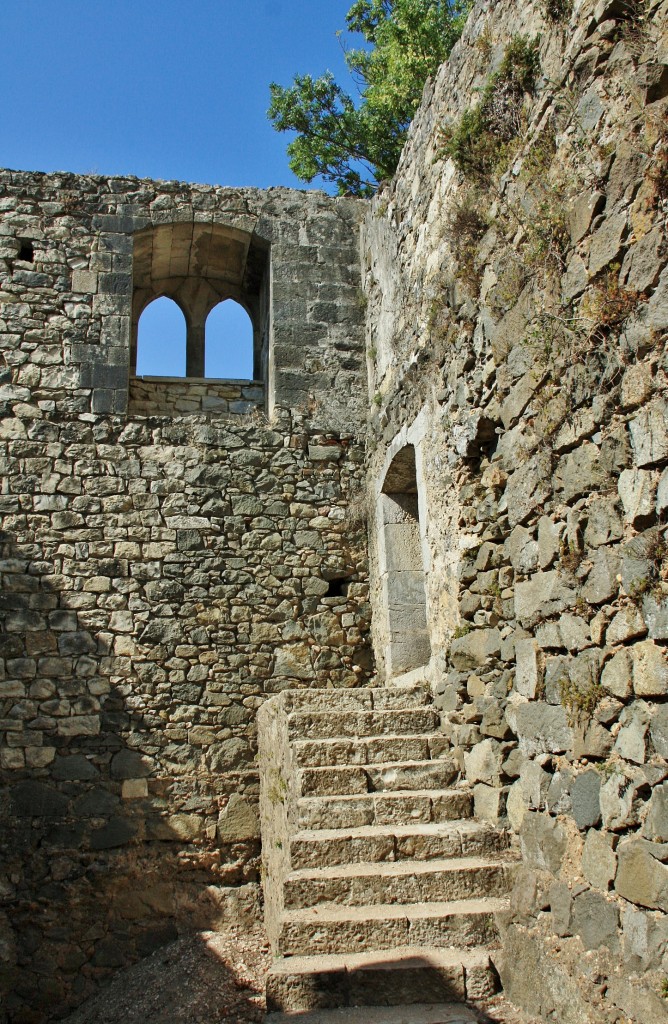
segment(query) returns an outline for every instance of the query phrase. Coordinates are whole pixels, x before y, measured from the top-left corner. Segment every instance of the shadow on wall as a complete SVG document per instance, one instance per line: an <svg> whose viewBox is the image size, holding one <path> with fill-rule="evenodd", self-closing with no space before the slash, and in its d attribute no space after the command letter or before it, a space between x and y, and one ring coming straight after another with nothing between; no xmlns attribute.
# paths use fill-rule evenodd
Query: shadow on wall
<svg viewBox="0 0 668 1024"><path fill-rule="evenodd" d="M80 613L64 607L56 584L48 586L44 563L30 564L30 552L0 533L5 569L12 588L1 592L4 620L0 649L8 674L0 684L2 730L0 820L0 988L6 991L1 1023L34 1024L62 1015L91 994L111 974L194 929L215 929L225 922L258 920L257 886L258 872L260 845L251 823L237 822L237 838L246 834L249 839L226 843L224 827L217 832L217 814L225 799L225 788L199 764L183 765L184 752L161 745L164 723L145 708L131 686L109 679L110 635L83 622ZM110 559L106 572L119 573L119 567Z"/></svg>

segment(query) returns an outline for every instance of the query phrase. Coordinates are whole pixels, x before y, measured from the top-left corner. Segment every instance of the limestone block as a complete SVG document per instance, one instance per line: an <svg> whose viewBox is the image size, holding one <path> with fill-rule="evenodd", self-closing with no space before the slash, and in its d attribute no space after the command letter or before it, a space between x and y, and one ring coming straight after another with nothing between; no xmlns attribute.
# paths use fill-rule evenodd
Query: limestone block
<svg viewBox="0 0 668 1024"><path fill-rule="evenodd" d="M564 708L536 702L509 703L506 712L507 720L520 741L520 747L524 753L529 755L547 752L554 753L562 753L569 749L571 741L571 733L567 723Z"/></svg>
<svg viewBox="0 0 668 1024"><path fill-rule="evenodd" d="M665 399L661 398L651 403L640 411L629 423L634 459L636 466L641 467L661 462L668 458L668 403Z"/></svg>
<svg viewBox="0 0 668 1024"><path fill-rule="evenodd" d="M615 837L592 827L589 831L584 845L582 859L582 871L588 882L596 888L607 892L614 880L617 868L617 858L614 851Z"/></svg>
<svg viewBox="0 0 668 1024"><path fill-rule="evenodd" d="M572 814L580 830L597 825L601 819L600 798L601 782L599 772L592 770L577 775L571 787Z"/></svg>
<svg viewBox="0 0 668 1024"><path fill-rule="evenodd" d="M639 362L627 368L622 379L621 392L622 406L626 409L635 408L647 401L651 394L653 385L651 367L647 362Z"/></svg>
<svg viewBox="0 0 668 1024"><path fill-rule="evenodd" d="M668 507L668 468L663 471L660 478L657 489L657 503L656 507L657 515L661 515Z"/></svg>
<svg viewBox="0 0 668 1024"><path fill-rule="evenodd" d="M310 651L306 644L292 644L277 648L273 672L274 677L284 676L299 679L310 679L313 674Z"/></svg>
<svg viewBox="0 0 668 1024"><path fill-rule="evenodd" d="M547 569L558 555L560 550L560 545L561 535L563 531L563 524L554 522L549 516L542 516L539 521L538 526L538 537L539 563L541 569Z"/></svg>
<svg viewBox="0 0 668 1024"><path fill-rule="evenodd" d="M258 807L239 794L234 793L230 797L227 805L218 818L217 830L218 841L226 843L260 838L260 824Z"/></svg>
<svg viewBox="0 0 668 1024"><path fill-rule="evenodd" d="M545 452L539 452L526 462L509 477L504 495L507 507L509 523L513 527L525 521L533 510L546 500L551 488L551 469L549 455Z"/></svg>
<svg viewBox="0 0 668 1024"><path fill-rule="evenodd" d="M85 294L93 294L97 292L98 288L98 275L95 271L79 270L74 270L72 276L72 291Z"/></svg>
<svg viewBox="0 0 668 1024"><path fill-rule="evenodd" d="M539 545L534 539L534 532L521 526L515 526L504 545L504 554L509 558L514 569L523 574L527 574L538 568L539 560Z"/></svg>
<svg viewBox="0 0 668 1024"><path fill-rule="evenodd" d="M601 452L598 446L590 442L586 441L572 452L565 455L559 460L554 476L555 486L562 491L564 500L569 501L594 489L605 486L609 479L607 471L601 459Z"/></svg>
<svg viewBox="0 0 668 1024"><path fill-rule="evenodd" d="M496 740L489 738L477 744L471 751L464 754L464 759L466 776L470 783L481 782L491 785L498 785L501 773L502 754L500 744Z"/></svg>
<svg viewBox="0 0 668 1024"><path fill-rule="evenodd" d="M614 748L623 758L637 764L644 764L647 756L646 739L650 721L650 715L648 707L643 701L637 701L624 709L620 717L619 722L621 727L618 733Z"/></svg>
<svg viewBox="0 0 668 1024"><path fill-rule="evenodd" d="M515 644L516 665L515 682L515 690L521 695L532 699L536 697L537 690L542 685L543 669L541 653L535 639L530 638L517 640Z"/></svg>
<svg viewBox="0 0 668 1024"><path fill-rule="evenodd" d="M637 796L638 785L630 778L620 772L616 772L601 786L600 800L603 827L614 832L638 824L640 807Z"/></svg>
<svg viewBox="0 0 668 1024"><path fill-rule="evenodd" d="M655 710L650 727L650 735L655 751L662 757L668 759L668 705L662 704Z"/></svg>
<svg viewBox="0 0 668 1024"><path fill-rule="evenodd" d="M566 832L557 820L539 812L528 811L522 822L520 832L520 841L524 863L528 866L558 874L568 845Z"/></svg>
<svg viewBox="0 0 668 1024"><path fill-rule="evenodd" d="M562 639L562 644L570 651L580 651L587 647L591 646L591 642L588 625L582 617L573 615L566 613L561 616L558 623L559 632Z"/></svg>
<svg viewBox="0 0 668 1024"><path fill-rule="evenodd" d="M506 808L508 818L513 829L519 833L524 817L528 810L528 798L522 786L519 782L515 782L510 787L508 792Z"/></svg>
<svg viewBox="0 0 668 1024"><path fill-rule="evenodd" d="M612 952L616 952L619 948L619 913L616 905L601 894L593 891L587 891L576 896L573 903L572 926L573 934L579 935L582 940L585 949L597 949L603 945Z"/></svg>
<svg viewBox="0 0 668 1024"><path fill-rule="evenodd" d="M643 618L647 626L649 637L653 640L663 640L668 639L668 595L659 598L649 593L643 598L642 609Z"/></svg>
<svg viewBox="0 0 668 1024"><path fill-rule="evenodd" d="M601 604L612 599L618 590L617 576L619 571L619 558L615 553L606 548L599 548L594 555L592 567L582 591L583 598L590 604Z"/></svg>
<svg viewBox="0 0 668 1024"><path fill-rule="evenodd" d="M624 508L625 521L633 525L640 524L649 517L654 515L656 497L657 481L656 473L650 471L633 468L624 470L620 475L618 483L618 492Z"/></svg>
<svg viewBox="0 0 668 1024"><path fill-rule="evenodd" d="M668 866L661 862L665 855L665 848L641 838L629 838L621 841L618 848L618 866L615 883L617 893L632 903L652 909L668 911Z"/></svg>
<svg viewBox="0 0 668 1024"><path fill-rule="evenodd" d="M648 632L642 615L635 605L627 605L615 615L606 632L606 643L612 645L621 644L644 635Z"/></svg>
<svg viewBox="0 0 668 1024"><path fill-rule="evenodd" d="M562 611L568 607L572 607L576 599L575 592L567 583L564 577L556 570L552 570L545 572L540 572L533 575L529 581L517 583L515 590L515 612L518 618L525 625L531 625L539 618L545 618Z"/></svg>
<svg viewBox="0 0 668 1024"><path fill-rule="evenodd" d="M639 696L662 696L668 693L668 661L666 657L665 649L650 639L634 644L631 650L633 685L634 692Z"/></svg>
<svg viewBox="0 0 668 1024"><path fill-rule="evenodd" d="M453 639L450 650L450 659L455 668L459 671L478 668L486 665L492 660L497 658L500 652L501 638L498 629L484 629L472 631L465 636Z"/></svg>
<svg viewBox="0 0 668 1024"><path fill-rule="evenodd" d="M627 225L627 215L624 211L606 218L601 227L592 234L589 257L589 272L591 276L595 276L605 267L609 266L619 254ZM594 90L590 90L588 95L592 103L600 102Z"/></svg>
<svg viewBox="0 0 668 1024"><path fill-rule="evenodd" d="M506 814L506 808L507 788L487 785L483 783L479 783L474 786L473 792L474 800L474 813L477 819L485 821L496 822Z"/></svg>
<svg viewBox="0 0 668 1024"><path fill-rule="evenodd" d="M623 535L622 523L612 500L595 494L591 500L588 511L588 520L584 535L585 545L589 548L596 548L604 544L608 544L621 539Z"/></svg>
<svg viewBox="0 0 668 1024"><path fill-rule="evenodd" d="M585 235L588 231L593 217L603 206L606 198L602 192L595 191L593 192L581 192L573 204L569 212L569 226L572 244L576 245Z"/></svg>
<svg viewBox="0 0 668 1024"><path fill-rule="evenodd" d="M653 789L647 810L647 815L643 824L642 835L647 839L663 843L668 842L668 783L663 783Z"/></svg>

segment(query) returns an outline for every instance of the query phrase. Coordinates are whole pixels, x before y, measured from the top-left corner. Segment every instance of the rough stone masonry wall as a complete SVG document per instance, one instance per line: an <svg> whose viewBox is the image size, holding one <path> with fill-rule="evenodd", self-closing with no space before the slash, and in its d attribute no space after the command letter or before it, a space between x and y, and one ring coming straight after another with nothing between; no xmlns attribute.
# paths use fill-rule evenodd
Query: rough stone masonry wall
<svg viewBox="0 0 668 1024"><path fill-rule="evenodd" d="M5 172L0 220L2 541L0 663L0 985L0 1019L36 1023L81 1001L111 971L153 950L179 932L257 913L259 855L255 715L266 695L290 686L361 686L373 670L367 639L369 614L364 523L360 510L363 454L350 402L350 430L341 429L350 387L337 405L334 381L352 379L361 348L355 205L291 193L239 193L196 186ZM296 391L293 409L277 408L270 423L263 414L127 415L129 289L133 230L149 218L246 218L252 205L273 238L273 290L286 293L295 267L308 263L289 311L276 295L274 328L299 340L300 317L307 321L300 359L324 361L332 389L332 408L322 406L317 373ZM318 335L312 297L327 287L333 313ZM337 369L337 346L346 344L348 371ZM18 259L25 238L32 240L33 259ZM312 241L330 223L325 242ZM358 374L355 395L365 391Z"/></svg>
<svg viewBox="0 0 668 1024"><path fill-rule="evenodd" d="M668 536L668 271L665 267L668 206L668 4L615 0L513 2L477 3L460 44L426 91L394 181L379 192L363 226L363 257L372 406L370 473L375 498L391 457L405 441L415 444L432 656L424 671L433 681L451 738L482 818L508 818L522 845L523 865L504 928L502 980L511 998L546 1021L666 1021L668 919ZM375 648L383 671L388 629L378 571L378 515L371 536ZM523 59L532 73L518 89L511 75ZM483 118L463 112L483 103Z"/></svg>

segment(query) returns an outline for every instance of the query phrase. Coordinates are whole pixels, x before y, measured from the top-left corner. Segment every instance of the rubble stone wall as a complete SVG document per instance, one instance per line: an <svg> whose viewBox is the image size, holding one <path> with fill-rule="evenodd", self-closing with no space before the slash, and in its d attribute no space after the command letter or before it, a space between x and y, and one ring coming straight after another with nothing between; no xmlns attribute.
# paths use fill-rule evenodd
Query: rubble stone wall
<svg viewBox="0 0 668 1024"><path fill-rule="evenodd" d="M395 179L379 191L364 222L362 247L372 419L368 439L373 518L370 530L374 644L384 678L392 677L387 655L391 629L378 554L387 560L380 499L390 460L408 443L414 447L431 656L421 671L430 678L480 817L509 820L522 846L523 866L505 924L502 979L511 999L544 1018L568 1021L666 1021L668 841L668 535L668 282L666 232L668 209L668 4L581 0L570 3L499 1L476 4L461 42L425 92Z"/></svg>
<svg viewBox="0 0 668 1024"><path fill-rule="evenodd" d="M1 1019L36 1023L81 1001L104 978L183 931L258 914L259 835L255 713L267 695L289 687L362 686L372 674L364 515L362 510L363 452L357 403L364 403L364 382L355 369L363 360L357 283L357 204L285 191L255 193L140 181L3 173L0 221L2 542L0 662L0 981L3 991ZM232 408L240 385L181 381L173 389L196 404L180 410L153 381L144 408L127 412L132 232L152 217L181 224L200 216L237 224L250 219L272 244L273 339L272 412ZM219 395L219 404L203 408L203 389ZM248 402L262 391L245 385ZM287 299L293 273L300 279Z"/></svg>

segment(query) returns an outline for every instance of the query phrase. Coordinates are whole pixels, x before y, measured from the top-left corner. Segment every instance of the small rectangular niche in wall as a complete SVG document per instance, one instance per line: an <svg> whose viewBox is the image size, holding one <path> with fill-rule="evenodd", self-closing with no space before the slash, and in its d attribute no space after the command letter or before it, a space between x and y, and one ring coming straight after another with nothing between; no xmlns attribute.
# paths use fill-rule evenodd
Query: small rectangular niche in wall
<svg viewBox="0 0 668 1024"><path fill-rule="evenodd" d="M391 676L401 675L428 663L431 653L427 624L425 574L422 554L414 446L406 445L397 455L389 467L380 498L381 502L384 557L381 572L389 626L388 667Z"/></svg>

